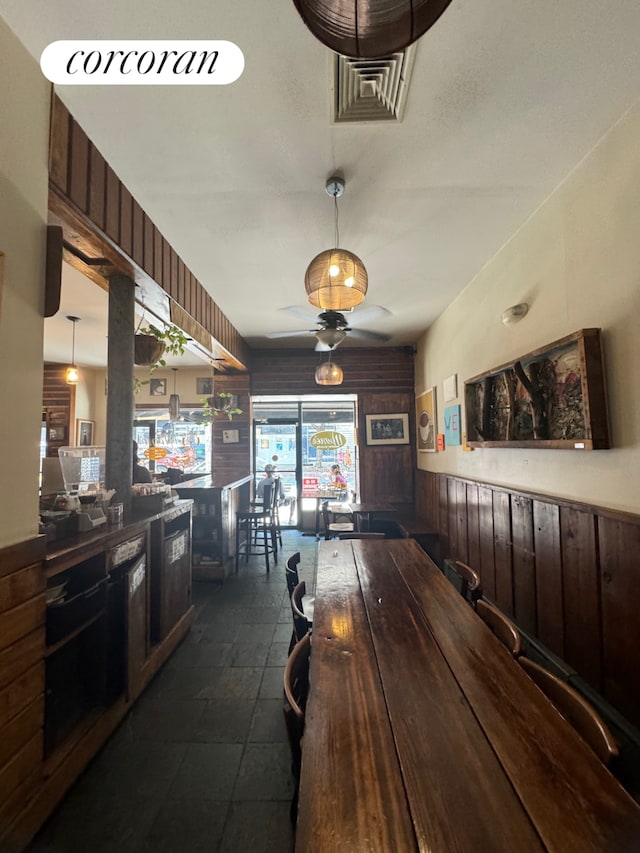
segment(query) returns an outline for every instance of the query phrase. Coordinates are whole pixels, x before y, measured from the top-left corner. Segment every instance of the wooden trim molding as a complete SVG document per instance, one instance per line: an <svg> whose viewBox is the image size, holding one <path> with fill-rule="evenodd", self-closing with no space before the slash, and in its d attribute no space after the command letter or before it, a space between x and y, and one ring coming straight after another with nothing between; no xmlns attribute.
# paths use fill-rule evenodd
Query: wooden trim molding
<svg viewBox="0 0 640 853"><path fill-rule="evenodd" d="M46 536L39 535L24 541L0 548L0 577L6 576L26 567L40 562L44 559L46 547Z"/></svg>

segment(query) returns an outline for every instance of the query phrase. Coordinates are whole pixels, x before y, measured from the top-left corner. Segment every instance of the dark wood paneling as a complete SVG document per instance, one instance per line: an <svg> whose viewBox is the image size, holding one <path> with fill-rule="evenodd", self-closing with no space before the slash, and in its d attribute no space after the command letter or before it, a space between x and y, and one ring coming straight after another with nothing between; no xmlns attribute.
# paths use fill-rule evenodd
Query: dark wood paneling
<svg viewBox="0 0 640 853"><path fill-rule="evenodd" d="M633 720L640 720L640 683L638 664L638 651L640 647L640 620L638 616L639 584L640 525L600 517L598 521L602 607L603 663L603 693L610 702ZM635 684L635 689L629 688Z"/></svg>
<svg viewBox="0 0 640 853"><path fill-rule="evenodd" d="M446 556L457 559L459 558L458 535L456 497L456 481L452 478L447 478L447 511L448 519L447 523L448 531L448 542L449 546Z"/></svg>
<svg viewBox="0 0 640 853"><path fill-rule="evenodd" d="M55 96L52 100L50 146L50 209L69 243L74 245L88 257L108 258L110 269L150 286L147 275L215 339L214 351L232 370L245 369L249 358L248 348L239 333L221 313L206 290L185 267L174 249L142 211L120 180L61 102ZM213 329L216 312L220 319L220 335L215 334Z"/></svg>
<svg viewBox="0 0 640 853"><path fill-rule="evenodd" d="M597 690L601 690L601 629L598 574L596 555L595 518L592 513L561 506L560 515L561 547L563 574L563 596L565 659Z"/></svg>
<svg viewBox="0 0 640 853"><path fill-rule="evenodd" d="M47 457L56 457L59 447L73 444L75 438L72 434L71 414L75 391L74 387L66 384L65 378L66 366L58 364L45 364L43 374L43 411L47 426ZM49 438L49 427L54 427L64 430L59 440L54 441Z"/></svg>
<svg viewBox="0 0 640 853"><path fill-rule="evenodd" d="M134 262L141 268L144 268L144 213L138 203L133 198L132 205L132 220L133 240L132 249Z"/></svg>
<svg viewBox="0 0 640 853"><path fill-rule="evenodd" d="M532 501L519 495L512 495L511 501L512 556L513 568L514 615L518 623L528 632L535 635L537 631L536 594L535 574L533 548L533 534Z"/></svg>
<svg viewBox="0 0 640 853"><path fill-rule="evenodd" d="M104 159L98 150L92 145L90 149L89 207L88 213L90 217L96 224L99 228L104 230L105 220L106 188L106 164Z"/></svg>
<svg viewBox="0 0 640 853"><path fill-rule="evenodd" d="M369 446L363 439L366 434L366 415L413 411L413 394L406 392L392 393L380 390L380 393L364 392L358 395L360 474L360 497L363 502L379 499L382 494L389 502L404 503L413 503L413 444L388 446Z"/></svg>
<svg viewBox="0 0 640 853"><path fill-rule="evenodd" d="M53 97L51 103L50 144L49 157L49 180L62 192L68 195L68 164L70 148L69 141L71 118L67 109L59 98Z"/></svg>
<svg viewBox="0 0 640 853"><path fill-rule="evenodd" d="M419 470L416 474L416 516L439 533L446 554L450 517L459 518L460 506L451 508L451 500L466 507L468 562L479 569L485 594L507 611L510 597L515 593L515 622L571 666L635 725L640 727L640 693L637 686L637 650L640 645L640 622L637 618L638 582L637 555L640 551L640 516L466 480L452 476ZM451 485L465 483L465 492Z"/></svg>
<svg viewBox="0 0 640 853"><path fill-rule="evenodd" d="M2 577L23 568L39 562L44 558L46 546L46 537L39 535L25 541L1 548L0 551L0 577Z"/></svg>
<svg viewBox="0 0 640 853"><path fill-rule="evenodd" d="M465 486L465 494L467 513L467 553L466 562L480 572L481 563L480 544L479 499L478 494L478 486L473 483L462 484Z"/></svg>
<svg viewBox="0 0 640 853"><path fill-rule="evenodd" d="M493 498L492 489L478 484L478 510L480 537L480 573L485 594L492 600L496 601L496 576L494 547L495 543L493 517Z"/></svg>
<svg viewBox="0 0 640 853"><path fill-rule="evenodd" d="M468 563L468 541L467 518L466 485L463 481L455 480L455 514L457 549L457 559L462 561Z"/></svg>
<svg viewBox="0 0 640 853"><path fill-rule="evenodd" d="M71 200L81 211L86 212L88 207L88 185L89 163L89 142L86 135L75 122L71 124L70 143L69 174L69 196Z"/></svg>
<svg viewBox="0 0 640 853"><path fill-rule="evenodd" d="M511 539L510 497L507 492L493 491L493 514L496 602L503 611L512 616L514 615L512 564Z"/></svg>
<svg viewBox="0 0 640 853"><path fill-rule="evenodd" d="M123 184L120 190L120 232L119 243L124 252L129 256L133 258L133 200L131 195Z"/></svg>
<svg viewBox="0 0 640 853"><path fill-rule="evenodd" d="M107 234L116 244L119 242L120 214L120 183L114 171L107 164L106 171L106 199L105 230Z"/></svg>
<svg viewBox="0 0 640 853"><path fill-rule="evenodd" d="M537 635L543 644L560 657L564 659L564 625L561 554L560 543L560 510L558 506L536 499L533 503L533 528L535 559L537 617Z"/></svg>

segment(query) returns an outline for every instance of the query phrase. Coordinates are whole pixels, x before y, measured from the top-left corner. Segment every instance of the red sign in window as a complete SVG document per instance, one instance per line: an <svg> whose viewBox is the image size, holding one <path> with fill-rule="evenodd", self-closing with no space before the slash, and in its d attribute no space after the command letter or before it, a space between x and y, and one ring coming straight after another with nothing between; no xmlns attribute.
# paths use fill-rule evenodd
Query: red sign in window
<svg viewBox="0 0 640 853"><path fill-rule="evenodd" d="M319 486L319 481L318 477L303 477L302 484L302 497L316 497L318 492Z"/></svg>

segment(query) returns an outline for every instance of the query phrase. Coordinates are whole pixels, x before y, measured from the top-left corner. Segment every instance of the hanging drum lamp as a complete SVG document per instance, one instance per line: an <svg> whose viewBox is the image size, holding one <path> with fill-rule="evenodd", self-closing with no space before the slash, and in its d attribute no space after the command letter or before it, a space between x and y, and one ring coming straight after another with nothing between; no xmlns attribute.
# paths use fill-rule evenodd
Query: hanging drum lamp
<svg viewBox="0 0 640 853"><path fill-rule="evenodd" d="M337 53L347 57L360 58L380 58L402 50L420 38L438 19L452 0L293 0L298 12L313 35L326 46Z"/></svg>
<svg viewBox="0 0 640 853"><path fill-rule="evenodd" d="M364 300L368 285L368 276L365 266L358 256L347 250L338 247L339 238L337 198L344 192L344 180L337 176L333 176L326 182L326 193L334 198L335 222L335 248L325 250L312 259L307 268L305 275L305 287L309 302L321 310L340 311L347 310L358 305Z"/></svg>

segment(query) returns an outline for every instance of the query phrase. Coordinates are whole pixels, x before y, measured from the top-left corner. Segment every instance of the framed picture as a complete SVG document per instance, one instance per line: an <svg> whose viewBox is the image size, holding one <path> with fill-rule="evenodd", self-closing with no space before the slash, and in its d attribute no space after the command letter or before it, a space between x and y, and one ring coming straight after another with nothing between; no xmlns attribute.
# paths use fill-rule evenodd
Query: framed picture
<svg viewBox="0 0 640 853"><path fill-rule="evenodd" d="M155 379L151 378L150 381L150 396L166 396L166 379Z"/></svg>
<svg viewBox="0 0 640 853"><path fill-rule="evenodd" d="M366 445L396 445L409 443L409 413L396 413L388 414L379 414L366 415Z"/></svg>
<svg viewBox="0 0 640 853"><path fill-rule="evenodd" d="M48 441L53 442L57 442L64 441L66 437L66 431L65 427L61 426L50 426L48 430Z"/></svg>
<svg viewBox="0 0 640 853"><path fill-rule="evenodd" d="M213 377L196 377L196 394L199 396L213 396Z"/></svg>
<svg viewBox="0 0 640 853"><path fill-rule="evenodd" d="M437 421L436 402L436 389L433 387L416 397L416 424L417 446L419 452L436 452L436 446Z"/></svg>
<svg viewBox="0 0 640 853"><path fill-rule="evenodd" d="M93 445L94 429L95 423L93 420L77 419L76 424L76 446L89 446Z"/></svg>

